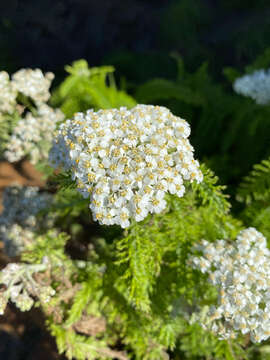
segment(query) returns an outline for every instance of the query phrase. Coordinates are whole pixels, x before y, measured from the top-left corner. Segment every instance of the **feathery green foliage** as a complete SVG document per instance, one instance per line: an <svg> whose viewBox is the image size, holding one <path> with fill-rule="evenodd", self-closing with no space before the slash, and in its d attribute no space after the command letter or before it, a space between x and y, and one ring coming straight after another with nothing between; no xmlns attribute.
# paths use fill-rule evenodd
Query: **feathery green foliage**
<svg viewBox="0 0 270 360"><path fill-rule="evenodd" d="M20 118L18 114L15 113L14 115L10 115L6 114L6 115L2 117L1 115L0 120L0 153L1 155L6 148L6 145L8 142L10 138L12 131L15 127Z"/></svg>
<svg viewBox="0 0 270 360"><path fill-rule="evenodd" d="M255 138L255 132L264 134L253 147L258 150L265 150L268 107L259 107L250 100L231 94L229 89L211 79L206 62L193 73L186 71L182 58L173 55L179 72L175 81L157 78L140 85L135 92L136 99L145 103L150 102L168 106L173 112L191 120L193 135L192 143L206 162L200 166L204 176L203 183L185 183L186 192L182 198L167 194L167 208L160 214L150 215L141 222L133 222L125 231L117 226L106 227L93 222L89 208L89 199L85 199L78 193L70 172L60 172L49 176L45 190L53 194L53 203L37 217L41 221L45 212L54 216L54 228L36 236L34 240L21 255L21 260L31 264L48 264L45 272L37 275L37 281L54 289L55 293L47 302L36 300L35 305L40 306L46 317L48 329L55 338L59 352L69 359L87 360L94 359L146 360L173 359L220 359L232 360L266 358L267 348L252 346L249 337L240 336L229 341L221 340L193 321L193 314L208 308L217 301L217 291L207 280L206 276L193 269L189 262L192 247L203 239L213 242L219 239L234 239L242 228L253 225L270 238L270 223L269 190L270 160L263 160L244 180L237 193L237 199L242 201L240 212L233 209L225 186L220 185L218 178L207 166L211 163L226 178L232 180L249 168L254 158L258 159L262 154L250 156L252 149L247 149L247 143ZM85 61L80 60L65 68L70 73L54 94L54 103L61 106L68 117L77 111L124 106L133 107L135 100L115 87L112 67L90 68ZM225 69L226 77L232 81L237 75L237 70ZM244 153L248 153L237 169L233 168ZM256 66L263 64L269 53L257 60Z"/></svg>
<svg viewBox="0 0 270 360"><path fill-rule="evenodd" d="M269 198L270 184L270 159L266 159L268 160L264 160L259 164L254 165L253 169L248 176L244 178L243 182L240 184L238 192L238 200L243 201L250 203L255 200L265 200Z"/></svg>
<svg viewBox="0 0 270 360"><path fill-rule="evenodd" d="M269 204L270 200L270 160L266 159L260 163L254 165L253 169L248 176L244 178L238 189L236 199L241 202L245 203L245 207L242 212L241 216L244 222L250 224L258 229L269 239L270 237L270 208Z"/></svg>

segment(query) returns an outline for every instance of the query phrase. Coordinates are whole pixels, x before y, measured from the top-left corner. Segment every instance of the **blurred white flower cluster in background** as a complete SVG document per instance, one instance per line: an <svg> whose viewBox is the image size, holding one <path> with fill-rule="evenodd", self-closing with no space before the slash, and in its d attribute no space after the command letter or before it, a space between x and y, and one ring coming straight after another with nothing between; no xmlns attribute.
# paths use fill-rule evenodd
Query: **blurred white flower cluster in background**
<svg viewBox="0 0 270 360"><path fill-rule="evenodd" d="M8 73L7 73L3 71L1 72L0 73L0 112L3 113L7 113L11 114L14 110L16 103L17 92L15 88L10 80Z"/></svg>
<svg viewBox="0 0 270 360"><path fill-rule="evenodd" d="M50 228L53 224L54 220L52 215L46 215L42 217L42 221L37 218L37 214L42 210L47 208L52 203L52 195L45 192L39 192L39 188L35 187L20 187L14 186L5 188L3 195L3 211L0 216L0 240L3 241L6 254L12 257L20 254L23 249L33 241L38 232L43 228Z"/></svg>
<svg viewBox="0 0 270 360"><path fill-rule="evenodd" d="M250 74L248 74L236 79L233 85L233 90L237 93L247 97L251 97L257 104L264 105L268 104L270 101L270 69L266 70L262 69L261 70L257 70Z"/></svg>
<svg viewBox="0 0 270 360"><path fill-rule="evenodd" d="M21 93L30 98L37 104L41 104L48 101L50 97L49 89L51 85L51 83L54 78L54 74L50 72L46 73L45 77L40 69L31 70L33 69L21 69L12 76L12 86L16 91Z"/></svg>
<svg viewBox="0 0 270 360"><path fill-rule="evenodd" d="M166 208L165 194L170 193L182 197L185 191L184 180L201 182L203 177L199 167L199 163L193 157L193 147L189 144L190 127L186 121L173 115L167 108L149 105L138 105L130 110L126 108L94 111L90 110L85 114L77 113L74 118L60 125L59 131L50 154L50 162L55 167L62 167L66 170L71 170L79 190L85 198L90 197L90 207L94 219L105 225L117 224L124 228L130 226L130 220L141 221L150 213L159 213Z"/></svg>
<svg viewBox="0 0 270 360"><path fill-rule="evenodd" d="M29 157L31 162L35 164L42 160L47 159L48 154L57 124L64 119L63 113L58 109L55 110L46 104L50 97L49 89L54 75L50 73L43 74L40 69L22 69L12 75L11 80L6 72L0 72L0 118L2 122L6 121L7 117L12 117L16 118L15 126L11 129L9 129L8 140L5 146L4 157L11 162L16 162L27 156Z"/></svg>
<svg viewBox="0 0 270 360"><path fill-rule="evenodd" d="M34 117L33 114L28 112L25 117L19 121L14 129L6 150L4 155L9 162L14 162L18 161L28 154L32 163L35 164L39 161L48 157L49 149L50 149L57 123L64 119L63 115L59 109L55 110L45 104L41 104L37 111L37 113Z"/></svg>
<svg viewBox="0 0 270 360"><path fill-rule="evenodd" d="M194 251L201 253L201 256L191 256L191 262L193 267L209 275L210 282L217 287L219 292L218 305L211 308L207 317L204 316L203 326L208 328L215 333L221 338L225 338L235 337L235 332L239 331L243 334L249 333L253 342L260 342L270 338L270 251L268 250L266 240L264 236L254 228L249 228L240 232L235 242L228 242L224 240L219 240L214 243L210 243L204 240L198 245L194 246Z"/></svg>

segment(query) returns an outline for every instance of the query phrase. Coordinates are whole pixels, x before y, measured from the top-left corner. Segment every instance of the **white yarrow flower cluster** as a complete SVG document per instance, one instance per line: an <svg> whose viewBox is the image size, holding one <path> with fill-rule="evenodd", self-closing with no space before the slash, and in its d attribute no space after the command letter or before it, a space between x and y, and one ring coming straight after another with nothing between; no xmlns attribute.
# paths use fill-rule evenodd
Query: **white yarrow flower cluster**
<svg viewBox="0 0 270 360"><path fill-rule="evenodd" d="M50 88L52 80L54 79L54 74L50 72L45 74L39 69L22 69L12 75L12 85L15 90L23 94L31 99L38 104L46 102L49 100L50 96L49 88Z"/></svg>
<svg viewBox="0 0 270 360"><path fill-rule="evenodd" d="M79 190L85 198L90 197L90 207L92 211L94 220L107 225L117 224L124 228L130 226L130 220L141 221L150 213L159 213L166 208L165 194L170 193L182 197L185 190L183 180L202 182L202 174L199 168L199 163L193 157L193 149L188 140L190 133L190 127L186 121L173 115L167 108L149 105L138 105L130 110L125 108L95 111L89 110L86 114L76 113L74 119L62 123L50 154L50 162L55 168L60 166L67 170L71 170Z"/></svg>
<svg viewBox="0 0 270 360"><path fill-rule="evenodd" d="M55 290L51 286L38 283L34 276L37 273L45 271L48 266L47 264L40 264L32 265L20 263L10 263L0 272L0 284L5 285L5 290L2 290L0 294L0 315L3 315L8 301L12 301L21 311L26 311L30 310L34 303L34 298L38 298L41 302L48 302L55 293Z"/></svg>
<svg viewBox="0 0 270 360"><path fill-rule="evenodd" d="M6 148L4 155L7 160L11 162L16 162L23 158L24 156L29 155L31 163L35 164L42 159L46 159L53 139L57 124L64 119L64 116L59 109L55 110L45 104L41 104L37 109L37 113L34 117L29 111L25 117L19 121L14 129Z"/></svg>
<svg viewBox="0 0 270 360"><path fill-rule="evenodd" d="M0 74L0 113L12 113L16 104L16 99L17 93L9 79L9 75L6 71L1 71Z"/></svg>
<svg viewBox="0 0 270 360"><path fill-rule="evenodd" d="M6 127L5 132L7 133L1 135L2 141L2 147L4 151L4 156L8 161L13 162L19 161L26 156L29 156L31 162L35 164L41 160L47 159L53 137L54 132L58 123L64 119L64 115L59 109L55 110L50 107L46 104L50 97L49 89L54 75L50 73L43 74L40 69L22 69L12 75L11 80L6 72L0 72L0 119ZM18 95L23 94L24 97Z"/></svg>
<svg viewBox="0 0 270 360"><path fill-rule="evenodd" d="M208 314L208 327L222 338L234 337L237 331L243 334L249 333L253 342L260 342L270 337L270 251L268 250L266 240L261 233L254 228L249 228L240 232L235 242L229 243L224 240L220 240L215 243L210 243L204 240L194 249L201 252L203 256L193 256L191 260L194 267L205 273L209 274L209 279L212 284L218 287L219 291L219 295L218 306L213 307Z"/></svg>
<svg viewBox="0 0 270 360"><path fill-rule="evenodd" d="M233 88L235 92L244 96L251 97L257 104L264 105L270 103L270 69L266 70L260 69L262 70L257 70L252 73L236 79L233 85Z"/></svg>
<svg viewBox="0 0 270 360"><path fill-rule="evenodd" d="M53 219L51 215L44 216L41 223L36 216L42 209L44 209L50 205L53 197L47 193L39 193L39 189L36 187L8 187L4 189L3 198L3 211L0 216L0 240L3 241L6 253L10 256L16 256L28 245L33 241L37 232L42 228L53 225Z"/></svg>

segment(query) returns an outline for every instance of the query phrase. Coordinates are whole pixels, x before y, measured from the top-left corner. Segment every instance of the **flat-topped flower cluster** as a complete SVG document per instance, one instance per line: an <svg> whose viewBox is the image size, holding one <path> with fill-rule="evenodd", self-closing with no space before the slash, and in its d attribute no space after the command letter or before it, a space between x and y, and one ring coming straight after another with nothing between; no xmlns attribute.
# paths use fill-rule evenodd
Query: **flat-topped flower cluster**
<svg viewBox="0 0 270 360"><path fill-rule="evenodd" d="M52 201L52 195L48 193L40 193L38 187L20 187L14 186L5 188L3 195L3 211L0 216L0 240L3 241L5 248L5 252L10 256L14 256L19 255L22 250L28 245L33 242L37 232L43 227L51 227L53 223L53 217L49 215L44 216L42 223L36 217L39 212L49 206Z"/></svg>
<svg viewBox="0 0 270 360"><path fill-rule="evenodd" d="M29 156L31 161L35 164L39 161L47 158L49 150L57 124L64 119L63 113L58 109L54 110L46 104L50 97L49 89L54 76L51 72L44 75L40 69L22 69L12 75L11 80L7 72L0 72L0 118L8 123L13 116L17 121L14 128L7 130L11 133L4 135L8 140L5 146L4 156L8 161L13 162L20 161L24 156ZM22 94L25 99L22 99Z"/></svg>
<svg viewBox="0 0 270 360"><path fill-rule="evenodd" d="M270 69L266 70L262 69L261 70L257 70L250 74L241 77L236 79L233 85L234 91L244 96L251 97L257 104L264 105L270 102Z"/></svg>
<svg viewBox="0 0 270 360"><path fill-rule="evenodd" d="M254 228L249 228L240 232L235 242L229 243L224 240L220 240L215 243L210 243L204 240L200 245L195 246L194 250L202 252L202 256L193 256L191 260L194 267L205 273L209 274L209 278L211 283L218 287L219 291L219 305L210 309L208 321L210 329L222 338L234 337L237 330L243 334L250 333L252 342L260 342L270 338L270 251L268 250L266 240L263 235Z"/></svg>
<svg viewBox="0 0 270 360"><path fill-rule="evenodd" d="M200 170L198 161L194 160L192 147L189 142L190 128L186 121L173 115L167 108L149 105L138 105L130 110L126 108L94 111L90 110L85 114L77 113L73 119L62 123L50 154L50 162L55 167L62 167L66 170L71 170L79 190L85 198L90 197L90 207L92 211L94 220L107 225L117 224L124 228L130 226L130 220L141 221L150 213L159 213L165 209L166 205L165 196L167 192L182 197L185 191L183 180L202 182L202 174Z"/></svg>

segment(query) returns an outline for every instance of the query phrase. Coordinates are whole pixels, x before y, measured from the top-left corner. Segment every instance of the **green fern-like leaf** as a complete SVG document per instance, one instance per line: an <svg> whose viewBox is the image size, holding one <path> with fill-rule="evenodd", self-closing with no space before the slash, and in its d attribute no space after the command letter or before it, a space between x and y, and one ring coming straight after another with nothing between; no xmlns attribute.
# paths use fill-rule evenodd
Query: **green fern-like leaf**
<svg viewBox="0 0 270 360"><path fill-rule="evenodd" d="M74 180L72 180L71 172L60 172L62 173L54 174L48 179L48 186L59 186L62 188L60 189L76 188L76 181Z"/></svg>
<svg viewBox="0 0 270 360"><path fill-rule="evenodd" d="M83 282L81 286L81 290L79 290L74 298L74 301L72 306L69 311L69 315L67 320L65 324L68 328L70 326L78 320L79 320L88 303L90 300L92 292L92 289L87 282Z"/></svg>
<svg viewBox="0 0 270 360"><path fill-rule="evenodd" d="M113 350L108 347L105 340L100 339L98 340L94 337L87 337L77 334L71 330L65 330L60 326L51 323L50 327L52 335L56 337L56 341L60 355L61 354L65 353L68 359L85 360L98 360L96 359L104 360L115 359L124 360L128 360L128 359L124 352L116 351Z"/></svg>
<svg viewBox="0 0 270 360"><path fill-rule="evenodd" d="M4 151L14 128L20 119L19 115L15 112L12 116L7 114L3 115L1 113L0 118L0 156L2 157Z"/></svg>
<svg viewBox="0 0 270 360"><path fill-rule="evenodd" d="M228 196L222 192L226 189L226 186L221 185L217 185L218 177L214 175L214 173L203 164L200 166L204 176L202 183L198 184L196 182L192 183L192 187L198 194L201 199L203 205L207 205L207 204L215 210L217 214L223 215L228 213L230 209L231 205L228 201Z"/></svg>
<svg viewBox="0 0 270 360"><path fill-rule="evenodd" d="M150 310L150 300L149 295L151 291L154 279L158 275L160 268L160 264L163 250L159 241L159 237L158 233L154 238L146 229L147 225L134 223L129 229L128 235L117 242L118 258L117 265L126 265L121 269L125 269L120 279L124 281L128 288L128 297L131 303L137 308L148 313Z"/></svg>
<svg viewBox="0 0 270 360"><path fill-rule="evenodd" d="M245 177L242 183L240 184L237 195L237 199L248 204L255 200L265 200L269 196L270 190L270 159L266 159L259 164L254 165L253 169L249 175Z"/></svg>

